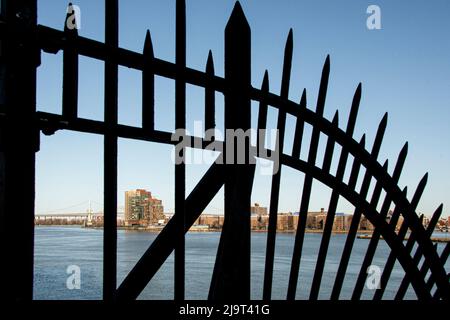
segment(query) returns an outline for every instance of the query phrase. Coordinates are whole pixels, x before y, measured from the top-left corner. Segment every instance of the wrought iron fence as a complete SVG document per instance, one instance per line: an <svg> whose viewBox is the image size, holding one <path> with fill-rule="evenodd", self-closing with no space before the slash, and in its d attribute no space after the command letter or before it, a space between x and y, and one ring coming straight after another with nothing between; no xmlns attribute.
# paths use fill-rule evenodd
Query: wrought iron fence
<svg viewBox="0 0 450 320"><path fill-rule="evenodd" d="M435 212L426 230L415 211L426 184L427 174L420 182L411 200L407 198L406 189L400 190L398 183L407 153L407 143L401 150L391 176L387 161L380 165L378 157L387 122L387 114L382 118L371 151L365 149L365 135L358 141L353 137L361 95L361 84L356 88L345 130L340 128L338 111L331 122L323 117L330 69L330 58L326 58L322 72L316 110L308 109L305 89L299 104L288 99L293 47L292 29L287 38L284 57L281 91L278 95L269 92L269 77L266 70L261 88L253 88L250 81L251 61L250 29L240 4L236 3L225 30L225 77L214 75L213 55L209 53L205 72L194 70L186 66L186 12L184 0L176 0L176 63L155 58L150 33L146 34L142 54L118 47L118 0L105 1L105 43L78 36L76 28L61 31L37 24L37 1L9 0L3 2L0 28L2 35L0 89L1 119L1 155L0 180L1 236L3 254L13 258L9 264L1 264L2 271L12 275L2 287L18 300L32 300L33 268L35 154L39 149L39 132L50 135L61 129L102 135L104 139L104 230L103 297L107 301L136 299L170 254L175 250L175 300L183 300L185 288L185 234L220 189L224 185L225 218L208 298L213 301L250 300L250 203L255 167L249 160L244 164L213 164L187 197L185 187L185 163L175 163L175 214L120 285L116 284L117 264L117 144L118 137L175 145L170 132L155 130L154 85L155 75L175 80L175 129L186 129L186 84L194 85L205 89L205 129L215 128L215 93L222 93L225 98L225 129L245 129L251 128L250 109L251 100L259 103L258 129L266 129L268 106L278 109L278 140L275 150L264 150L266 155L279 151L280 167L272 176L263 295L264 300L271 300L281 171L285 165L305 174L302 191L298 224L286 297L289 301L295 299L310 199L313 181L319 181L332 189L309 298L317 301L319 293L338 201L342 197L352 203L355 209L332 290L331 300L339 299L360 220L363 215L375 226L351 299L360 300L368 268L371 264L381 236L391 248L381 279L381 289L377 290L373 298L381 299L396 261L400 262L406 274L394 299L403 299L410 284L420 300L449 299L449 283L445 265L450 249L448 243L440 256L430 238L442 211L442 204ZM105 62L105 78L104 122L78 117L78 56L84 56ZM63 50L63 87L62 114L55 114L36 111L36 70L40 64L40 52L56 53ZM137 127L118 124L118 66L124 66L142 72L142 125ZM296 118L293 147L290 153L283 153L287 113ZM23 228L12 230L8 226L17 203L21 204L22 215L13 217ZM327 142L322 164L317 163L320 134L327 136ZM335 145L342 146L336 173L330 171ZM208 142L202 138L185 135L196 147L205 148ZM305 124L312 126L311 141L304 141L303 135ZM349 180L343 179L350 155L353 159ZM302 146L309 143L307 160L299 159ZM217 143L222 157L226 157L226 139ZM355 187L362 167L365 171L360 190ZM385 220L391 204L395 206L391 221ZM376 183L370 199L366 200L373 178ZM394 230L401 215L404 220L398 233ZM6 244L6 239L14 239L14 248ZM258 143L256 156L265 157L261 151ZM386 195L378 211L382 190ZM246 150L256 148L247 143ZM425 262L419 267L422 257Z"/></svg>

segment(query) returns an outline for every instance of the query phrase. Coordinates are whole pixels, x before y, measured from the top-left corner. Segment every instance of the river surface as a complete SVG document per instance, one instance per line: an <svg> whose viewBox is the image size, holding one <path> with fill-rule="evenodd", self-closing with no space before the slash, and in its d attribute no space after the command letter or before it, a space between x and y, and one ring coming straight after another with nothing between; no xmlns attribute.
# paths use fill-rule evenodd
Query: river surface
<svg viewBox="0 0 450 320"><path fill-rule="evenodd" d="M34 299L78 299L89 300L102 298L102 263L103 229L88 229L77 227L37 226L35 234L35 258ZM186 299L206 300L212 274L220 233L210 232L201 233L193 232L186 235ZM118 283L120 283L156 237L158 233L118 230ZM287 289L295 234L277 233L272 299L286 299ZM297 289L297 299L308 299L322 234L306 234ZM173 299L174 262L172 254L138 298L148 300ZM251 299L262 299L262 294L267 233L252 233L251 280ZM346 238L346 234L337 234L332 236L323 276L319 299L329 299ZM356 238L340 299L350 299L369 240ZM392 300L405 273L397 261L384 295L385 299ZM373 264L383 269L390 250L383 240L380 240ZM73 268L67 272L70 265L79 268L79 289L75 286ZM365 286L361 299L371 299L375 291ZM410 286L406 299L416 299L415 293ZM445 244L439 243L438 248L440 253L443 249ZM450 273L450 266L448 261L445 269ZM68 285L75 289L68 289L67 280L72 275Z"/></svg>

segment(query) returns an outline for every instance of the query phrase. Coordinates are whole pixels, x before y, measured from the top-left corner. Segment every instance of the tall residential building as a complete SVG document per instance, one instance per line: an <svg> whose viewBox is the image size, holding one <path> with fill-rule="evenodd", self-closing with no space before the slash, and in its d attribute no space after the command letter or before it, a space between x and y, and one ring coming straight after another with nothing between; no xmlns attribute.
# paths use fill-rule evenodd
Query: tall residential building
<svg viewBox="0 0 450 320"><path fill-rule="evenodd" d="M151 193L143 189L136 189L138 190L126 191L125 194L125 226L146 226L158 223L159 220L164 220L163 208L162 201L158 199L152 197Z"/></svg>

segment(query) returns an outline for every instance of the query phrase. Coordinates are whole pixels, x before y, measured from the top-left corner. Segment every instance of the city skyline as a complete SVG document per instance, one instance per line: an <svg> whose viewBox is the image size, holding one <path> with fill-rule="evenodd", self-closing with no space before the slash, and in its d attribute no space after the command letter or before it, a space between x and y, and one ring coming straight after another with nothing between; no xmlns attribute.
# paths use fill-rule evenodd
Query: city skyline
<svg viewBox="0 0 450 320"><path fill-rule="evenodd" d="M314 108L321 66L326 55L331 54L331 79L325 115L330 120L336 107L344 120L348 113L354 88L360 80L363 84L362 104L355 136L359 139L363 131L367 133L368 148L370 148L379 121L385 112L389 112L389 125L379 159L394 161L405 141L409 141L409 155L399 184L414 189L425 172L429 171L429 182L417 211L430 215L440 203L444 200L444 216L448 216L450 205L448 194L450 187L450 151L444 142L450 139L450 131L448 127L450 95L446 89L449 84L450 65L445 56L450 44L442 41L449 24L443 13L449 10L449 4L438 0L432 5L419 1L409 6L406 13L403 5L378 0L382 15L382 30L367 30L366 25L368 2L350 2L345 8L333 3L292 3L282 0L274 13L268 1L241 2L253 31L252 84L256 87L260 86L264 68L268 67L271 92L279 92L283 46L290 26L294 32L294 54L291 99L298 102L303 87L308 91L308 108ZM36 212L46 212L86 200L88 195L97 203L102 203L102 137L59 133L51 137L42 137L41 150L37 156ZM118 198L121 206L121 192L138 186L152 191L167 203L168 209L173 208L173 169L170 160L171 147L119 139L119 177ZM155 44L155 55L160 58L174 61L174 3L164 1L144 2L136 1L136 6L121 6L120 47L142 52L144 30L149 28ZM206 1L187 2L188 35L187 60L188 66L200 70L204 70L208 49L212 49L217 74L223 74L223 30L235 1L211 4ZM103 119L102 64L80 57L80 116L95 119ZM62 56L42 54L43 64L38 70L38 110L59 112L61 103L60 89ZM140 74L120 67L119 74L119 122L135 126L139 123L140 91ZM158 129L173 130L173 81L156 79L156 125ZM82 13L80 35L99 40L103 39L103 18L95 14L103 10L103 3L92 1L77 1ZM303 176L287 168L282 174L280 211L298 211ZM62 30L65 2L41 1L39 9L39 22ZM188 87L188 129L192 129L193 122L201 118L202 90ZM269 205L270 177L256 176L253 200ZM328 204L330 190L318 183L314 183L310 209L315 210ZM209 165L205 164L187 167L187 195ZM223 206L220 193L206 211L221 211ZM352 213L352 207L342 199L337 210ZM274 127L276 114L269 111L269 123ZM218 127L222 125L222 114L218 111ZM287 128L292 128L294 124L288 116ZM293 143L287 139L286 145Z"/></svg>

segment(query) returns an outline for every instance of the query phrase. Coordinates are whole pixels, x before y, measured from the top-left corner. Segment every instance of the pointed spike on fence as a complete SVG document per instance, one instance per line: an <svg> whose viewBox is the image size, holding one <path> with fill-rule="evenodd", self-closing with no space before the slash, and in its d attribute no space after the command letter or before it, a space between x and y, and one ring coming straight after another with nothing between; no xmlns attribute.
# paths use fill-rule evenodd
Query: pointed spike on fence
<svg viewBox="0 0 450 320"><path fill-rule="evenodd" d="M443 203L441 203L438 207L433 214L429 223L430 226L434 226L433 227L431 230L431 233L434 229L434 227L437 223L439 219L442 214L443 210Z"/></svg>
<svg viewBox="0 0 450 320"><path fill-rule="evenodd" d="M329 76L330 70L330 57L331 56L327 55L325 62L323 66L321 78L320 83L319 92L317 101L316 112L319 116L322 116L324 110L326 97L327 93Z"/></svg>
<svg viewBox="0 0 450 320"><path fill-rule="evenodd" d="M286 41L285 46L285 61L288 60L292 60L293 48L293 32L292 27L289 31ZM288 58L290 59L287 59Z"/></svg>
<svg viewBox="0 0 450 320"><path fill-rule="evenodd" d="M426 172L420 182L421 185L422 183L424 188L426 184L427 184L428 178L428 172Z"/></svg>
<svg viewBox="0 0 450 320"><path fill-rule="evenodd" d="M76 15L74 11L69 12L69 8L72 8L73 5L70 1L67 7L67 12L64 25L64 31L67 32L71 33L75 35L78 35L78 22L76 19ZM70 23L72 24L70 28L68 22L69 18L71 18L74 20Z"/></svg>
<svg viewBox="0 0 450 320"><path fill-rule="evenodd" d="M416 189L416 191L411 201L411 205L415 210L415 206L416 208L418 204L422 195L427 183L428 177L428 173L426 173L422 178L419 183Z"/></svg>
<svg viewBox="0 0 450 320"><path fill-rule="evenodd" d="M146 56L154 57L154 54L152 41L151 34L149 30L148 31L147 29L144 43L143 54Z"/></svg>
<svg viewBox="0 0 450 320"><path fill-rule="evenodd" d="M269 91L269 77L268 70L265 70L262 83L261 88L262 91L267 92Z"/></svg>
<svg viewBox="0 0 450 320"><path fill-rule="evenodd" d="M307 102L307 95L306 88L304 88L302 94L300 102L300 107L302 108L306 108Z"/></svg>
<svg viewBox="0 0 450 320"><path fill-rule="evenodd" d="M442 202L438 207L435 212L436 215L440 216L442 214L443 210L443 206L444 206Z"/></svg>
<svg viewBox="0 0 450 320"><path fill-rule="evenodd" d="M382 141L383 140L387 125L388 114L386 112L379 124L376 135L374 143L372 149L372 154L375 158L377 157L381 147Z"/></svg>
<svg viewBox="0 0 450 320"><path fill-rule="evenodd" d="M360 140L360 145L364 147L366 142L366 134L363 134Z"/></svg>
<svg viewBox="0 0 450 320"><path fill-rule="evenodd" d="M406 157L408 153L408 142L405 142L404 146L403 146L399 155L399 158L404 159L406 159Z"/></svg>
<svg viewBox="0 0 450 320"><path fill-rule="evenodd" d="M324 72L329 73L330 71L330 56L328 53L325 61L324 66L323 68Z"/></svg>
<svg viewBox="0 0 450 320"><path fill-rule="evenodd" d="M383 136L385 131L386 130L388 117L388 113L386 112L383 117L379 124L378 128L378 132L383 132Z"/></svg>
<svg viewBox="0 0 450 320"><path fill-rule="evenodd" d="M322 70L322 79L326 79L327 80L326 83L328 83L328 81L330 70L330 55L328 54L325 60Z"/></svg>
<svg viewBox="0 0 450 320"><path fill-rule="evenodd" d="M354 128L355 126L361 99L362 84L360 83L359 83L355 91L353 98L350 112L347 127L347 132L349 135L353 135Z"/></svg>
<svg viewBox="0 0 450 320"><path fill-rule="evenodd" d="M236 1L230 17L227 24L226 29L226 30L230 28L236 28L241 31L241 28L250 28L244 12L242 7L239 1Z"/></svg>
<svg viewBox="0 0 450 320"><path fill-rule="evenodd" d="M336 110L336 111L333 117L332 124L336 126L338 126L339 118L339 110Z"/></svg>
<svg viewBox="0 0 450 320"><path fill-rule="evenodd" d="M392 176L394 180L398 182L399 179L405 163L407 154L408 152L408 143L406 142L402 148L397 159L397 162L395 166L394 171Z"/></svg>
<svg viewBox="0 0 450 320"><path fill-rule="evenodd" d="M286 98L288 97L290 78L292 65L293 47L293 34L292 29L290 29L286 42L285 46L284 57L283 68L282 79L281 94L280 92L281 97Z"/></svg>
<svg viewBox="0 0 450 320"><path fill-rule="evenodd" d="M382 127L386 128L388 119L388 112L386 112L383 116L382 121L381 119L380 124L379 126Z"/></svg>
<svg viewBox="0 0 450 320"><path fill-rule="evenodd" d="M208 84L205 88L205 130L210 130L215 128L215 91ZM214 64L212 52L213 51L209 50L205 69L207 77L211 79L214 77Z"/></svg>
<svg viewBox="0 0 450 320"><path fill-rule="evenodd" d="M209 50L206 66L206 73L209 75L214 75L214 64L213 55L211 50Z"/></svg>
<svg viewBox="0 0 450 320"><path fill-rule="evenodd" d="M292 47L293 42L293 30L294 29L290 28L288 34L286 45L286 47L289 42Z"/></svg>

